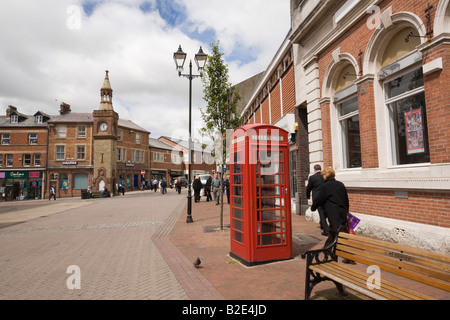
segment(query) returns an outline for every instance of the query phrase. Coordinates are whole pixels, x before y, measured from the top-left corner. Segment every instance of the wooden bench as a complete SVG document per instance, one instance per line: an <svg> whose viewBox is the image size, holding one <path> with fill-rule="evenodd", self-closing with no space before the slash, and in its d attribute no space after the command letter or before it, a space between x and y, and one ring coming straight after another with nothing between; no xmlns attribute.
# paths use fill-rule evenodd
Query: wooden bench
<svg viewBox="0 0 450 320"><path fill-rule="evenodd" d="M321 249L304 252L302 258L307 259L306 268L305 299L309 300L314 286L323 281L333 281L341 295L345 295L343 285L374 299L381 300L435 300L421 293L388 281L384 280L382 275L379 283L374 281L374 273L368 268L369 273L358 270L353 266L338 261L338 257L342 259L348 259L360 264L377 268L399 276L450 292L450 256L427 251L358 235L354 235L341 232L333 243Z"/></svg>
<svg viewBox="0 0 450 320"><path fill-rule="evenodd" d="M102 198L102 191L92 191L91 194L91 198ZM105 197L109 197L111 196L109 192L108 192L106 196L105 194Z"/></svg>

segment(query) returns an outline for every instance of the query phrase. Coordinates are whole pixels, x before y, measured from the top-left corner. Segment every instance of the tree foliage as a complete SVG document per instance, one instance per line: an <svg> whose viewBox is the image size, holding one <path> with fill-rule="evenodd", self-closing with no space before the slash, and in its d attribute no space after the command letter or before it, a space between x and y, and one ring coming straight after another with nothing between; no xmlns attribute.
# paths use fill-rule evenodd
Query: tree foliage
<svg viewBox="0 0 450 320"><path fill-rule="evenodd" d="M235 87L229 81L229 70L223 59L223 54L219 49L220 41L211 44L212 53L208 58L208 62L205 68L203 76L204 94L203 98L207 103L206 109L201 111L202 118L205 124L206 131L219 131L223 136L227 129L234 129L240 124L240 120L236 110L236 105L241 98L239 93L235 92Z"/></svg>

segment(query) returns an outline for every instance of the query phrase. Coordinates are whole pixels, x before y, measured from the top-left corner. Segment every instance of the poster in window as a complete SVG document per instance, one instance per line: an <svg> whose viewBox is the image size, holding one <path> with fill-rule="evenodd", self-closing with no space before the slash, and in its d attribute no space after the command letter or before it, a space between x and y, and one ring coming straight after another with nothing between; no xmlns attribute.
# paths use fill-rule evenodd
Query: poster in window
<svg viewBox="0 0 450 320"><path fill-rule="evenodd" d="M61 189L68 189L68 184L69 186L68 180L62 180L61 183Z"/></svg>
<svg viewBox="0 0 450 320"><path fill-rule="evenodd" d="M419 109L414 109L408 112L405 112L406 133L407 145L407 149L408 155L414 154L421 153L425 152L425 149L423 133L423 122L422 111L419 107Z"/></svg>

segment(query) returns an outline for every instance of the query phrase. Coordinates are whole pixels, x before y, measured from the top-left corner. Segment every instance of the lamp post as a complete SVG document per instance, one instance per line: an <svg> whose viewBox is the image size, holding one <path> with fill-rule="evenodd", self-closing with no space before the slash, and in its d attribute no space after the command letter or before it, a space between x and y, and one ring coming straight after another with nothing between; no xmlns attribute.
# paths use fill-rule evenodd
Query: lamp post
<svg viewBox="0 0 450 320"><path fill-rule="evenodd" d="M180 44L177 52L174 53L174 60L178 71L179 77L185 77L189 79L189 137L188 178L188 185L187 208L187 216L186 223L193 223L192 215L192 211L191 176L191 163L192 153L191 155L192 145L191 125L192 117L192 80L195 78L202 77L202 73L207 61L207 55L203 51L201 46L198 53L195 56L195 61L197 66L200 73L199 75L192 75L192 60L190 61L189 68L189 74L182 74L183 69L187 54L183 52Z"/></svg>

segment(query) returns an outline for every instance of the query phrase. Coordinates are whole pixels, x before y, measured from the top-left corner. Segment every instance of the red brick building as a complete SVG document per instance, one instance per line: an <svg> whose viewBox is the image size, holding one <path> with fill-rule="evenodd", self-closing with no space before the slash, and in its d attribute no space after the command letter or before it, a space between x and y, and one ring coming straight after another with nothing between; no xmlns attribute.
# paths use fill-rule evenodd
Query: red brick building
<svg viewBox="0 0 450 320"><path fill-rule="evenodd" d="M174 179L181 176L185 176L185 166L183 161L183 153L178 151L174 146L164 142L159 139L150 138L149 146L150 148L150 165L151 169L150 174L150 181L154 179L162 180L163 177L169 183Z"/></svg>
<svg viewBox="0 0 450 320"><path fill-rule="evenodd" d="M370 235L433 250L449 253L450 227L450 141L449 137L450 99L450 4L448 0L420 1L389 0L381 1L351 0L327 1L309 1L291 0L292 30L291 38L295 60L296 107L307 109L307 122L309 142L309 158L311 167L318 163L336 169L336 177L346 185L350 195L350 210L362 219L359 231ZM318 216L308 210L307 215L314 220Z"/></svg>
<svg viewBox="0 0 450 320"><path fill-rule="evenodd" d="M47 141L48 137L47 122L51 117L42 112L38 112L33 115L25 115L21 113L14 106L8 106L5 117L0 115L0 201L4 199L12 200L41 199L44 192L44 187L43 182L45 174L45 169L47 165Z"/></svg>
<svg viewBox="0 0 450 320"><path fill-rule="evenodd" d="M196 175L211 173L214 169L215 171L217 165L209 150L205 149L198 143L192 141L191 155L191 159L192 181ZM189 162L189 142L187 141L166 136L162 136L157 140L171 146L171 162L175 162L177 169L181 163L182 175L188 178ZM166 156L168 159L168 155L166 152ZM156 164L154 160L152 164ZM178 175L178 169L176 173ZM174 177L177 175L171 175ZM153 150L151 151L155 154Z"/></svg>

